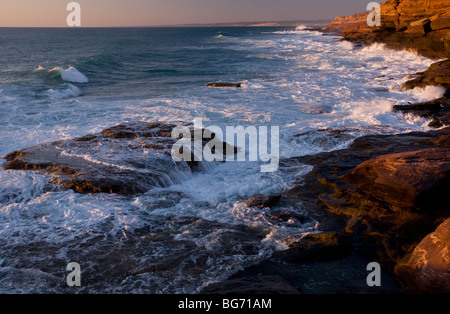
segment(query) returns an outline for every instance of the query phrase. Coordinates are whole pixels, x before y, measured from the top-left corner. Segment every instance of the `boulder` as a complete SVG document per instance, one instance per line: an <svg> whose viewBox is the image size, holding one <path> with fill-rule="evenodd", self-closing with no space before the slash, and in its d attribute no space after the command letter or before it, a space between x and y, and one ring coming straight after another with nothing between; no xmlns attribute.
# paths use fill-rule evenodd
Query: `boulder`
<svg viewBox="0 0 450 314"><path fill-rule="evenodd" d="M450 293L450 219L446 219L435 231L424 238L417 246L412 253L406 256L395 266L395 272L405 283L408 289L415 293Z"/></svg>
<svg viewBox="0 0 450 314"><path fill-rule="evenodd" d="M408 25L406 32L409 33L417 33L421 35L425 35L431 31L431 27L430 26L431 22L430 19L426 18L420 20L412 22Z"/></svg>
<svg viewBox="0 0 450 314"><path fill-rule="evenodd" d="M450 183L450 148L432 148L423 150L393 154L383 155L367 161L361 164L348 174L341 177L343 181L356 186L361 190L370 195L380 200L400 207L423 208L428 208L445 204Z"/></svg>

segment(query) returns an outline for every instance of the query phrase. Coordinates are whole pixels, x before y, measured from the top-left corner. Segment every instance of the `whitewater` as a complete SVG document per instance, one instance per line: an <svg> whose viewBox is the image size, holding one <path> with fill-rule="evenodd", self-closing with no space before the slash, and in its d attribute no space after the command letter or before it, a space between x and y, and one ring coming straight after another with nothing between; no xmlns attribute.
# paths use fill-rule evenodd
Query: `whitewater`
<svg viewBox="0 0 450 314"><path fill-rule="evenodd" d="M281 202L276 208L301 215L306 219L281 222L270 219L270 209L249 206L246 200L257 194L269 195L281 194L302 183L302 177L312 170L310 166L292 162L290 158L345 148L357 137L372 134L389 134L428 130L426 119L392 112L392 106L436 99L445 92L437 86L405 91L400 86L416 73L427 69L434 61L409 52L389 50L381 44L361 46L302 27L297 28L266 27L262 28L123 29L81 30L67 34L65 30L0 29L0 156L34 145L96 133L118 124L131 122L180 121L191 123L197 118L203 119L205 126L278 126L280 130L280 169L273 173L261 173L259 162L221 162L195 173L183 172L176 174L170 187L152 189L145 193L132 196L108 194L79 194L50 183L48 176L26 171L0 171L0 293L62 293L70 291L65 284L66 264L77 261L85 271L85 282L78 292L129 293L195 293L211 283L223 280L242 269L267 259L274 251L286 249L292 240L319 229L320 223L301 202ZM65 151L91 161L122 167L117 151L98 151L94 157L77 151ZM242 83L242 88L211 88L204 85L213 81ZM330 136L330 131L339 129L346 135L338 138Z"/></svg>

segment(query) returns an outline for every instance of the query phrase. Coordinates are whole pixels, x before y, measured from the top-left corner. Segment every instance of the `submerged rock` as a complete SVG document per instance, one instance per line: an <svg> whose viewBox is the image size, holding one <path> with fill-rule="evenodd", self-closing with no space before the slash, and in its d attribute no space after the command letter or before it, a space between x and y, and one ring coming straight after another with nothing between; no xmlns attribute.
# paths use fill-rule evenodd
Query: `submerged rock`
<svg viewBox="0 0 450 314"><path fill-rule="evenodd" d="M214 82L210 82L212 83L208 83L204 86L209 87L229 87L238 88L242 87L242 83L228 83Z"/></svg>
<svg viewBox="0 0 450 314"><path fill-rule="evenodd" d="M450 219L448 219L438 227L435 231L424 238L417 246L412 253L403 258L395 267L395 271L400 278L405 282L409 290L416 293L450 293Z"/></svg>
<svg viewBox="0 0 450 314"><path fill-rule="evenodd" d="M156 187L166 187L188 178L191 172L202 167L207 167L209 163L195 162L175 162L171 155L171 148L178 139L171 138L171 133L174 127L181 125L188 126L187 124L150 123L138 122L137 123L121 124L105 130L97 134L92 134L76 139L61 140L50 143L42 144L10 153L5 158L8 162L2 167L6 170L30 170L51 176L51 182L60 185L66 189L71 189L79 193L115 193L125 195L131 195L145 192Z"/></svg>

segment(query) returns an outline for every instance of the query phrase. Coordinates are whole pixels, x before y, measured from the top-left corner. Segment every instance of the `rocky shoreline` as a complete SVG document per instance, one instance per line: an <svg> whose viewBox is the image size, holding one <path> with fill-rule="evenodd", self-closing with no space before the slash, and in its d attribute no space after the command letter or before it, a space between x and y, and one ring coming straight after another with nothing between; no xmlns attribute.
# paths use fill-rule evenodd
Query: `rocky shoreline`
<svg viewBox="0 0 450 314"><path fill-rule="evenodd" d="M269 260L240 272L225 282L211 285L202 291L206 293L343 293L450 293L450 206L447 195L450 188L450 60L446 59L450 57L450 5L444 1L389 0L381 4L382 26L372 28L367 25L368 12L346 17L339 17L319 31L341 35L346 40L361 44L383 43L389 48L414 50L421 55L438 60L424 73L403 73L417 76L404 84L403 88L410 89L431 85L444 87L447 91L442 98L422 103L396 106L393 110L432 119L429 126L439 128L435 131L381 136L366 136L358 139L347 149L298 158L294 161L312 165L313 169L305 178L304 184L295 188L282 196L281 201L288 202L300 201L315 212L321 224L321 233L302 237L291 245L287 251L277 252ZM367 264L374 261L381 263L382 271L382 287L370 287L366 284ZM330 136L338 136L346 130L330 130Z"/></svg>
<svg viewBox="0 0 450 314"><path fill-rule="evenodd" d="M446 194L450 189L450 60L438 60L424 73L403 73L416 76L404 84L405 89L435 85L447 89L443 97L429 102L396 106L393 110L429 118L433 131L391 135L374 135L358 138L346 149L289 159L280 161L283 166L306 164L313 167L301 184L281 195L256 195L244 201L248 207L269 208L271 221L303 220L301 215L281 209L285 205L303 204L310 217L320 222L320 230L312 234L300 234L292 239L289 249L275 253L268 260L241 271L225 281L208 285L200 293L228 294L363 293L450 293L450 205ZM84 137L38 145L8 154L3 169L8 170L29 170L48 175L51 182L64 189L71 189L79 193L114 193L126 196L144 192L155 187L166 187L179 181L196 171L201 171L213 165L191 162L175 163L169 153L175 140L171 138L171 130L180 124L148 123L130 123L116 126ZM382 4L383 25L378 28L368 28L366 20L368 13L338 18L321 31L342 35L343 39L364 44L380 42L397 49L414 49L424 56L441 59L450 57L450 6L444 1L390 0ZM369 287L366 282L367 265L372 262L380 263L382 268L382 287ZM318 130L334 138L345 137L349 129ZM208 87L241 87L240 83L214 83L207 83ZM97 153L100 149L111 153L107 155Z"/></svg>

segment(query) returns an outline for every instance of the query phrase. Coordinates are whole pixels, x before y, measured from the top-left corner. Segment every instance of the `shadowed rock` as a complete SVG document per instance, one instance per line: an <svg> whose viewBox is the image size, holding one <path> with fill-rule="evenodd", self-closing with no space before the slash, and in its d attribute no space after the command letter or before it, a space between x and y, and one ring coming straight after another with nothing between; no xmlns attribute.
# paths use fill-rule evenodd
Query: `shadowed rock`
<svg viewBox="0 0 450 314"><path fill-rule="evenodd" d="M289 284L290 283L280 276L274 275L268 275L264 276L251 276L234 279L230 279L219 283L212 284L205 288L200 292L203 294L274 294L299 294L299 291Z"/></svg>
<svg viewBox="0 0 450 314"><path fill-rule="evenodd" d="M310 234L289 245L289 249L287 250L275 253L275 257L282 257L292 262L303 262L334 259L344 256L349 253L351 241L350 237L344 233L331 232L331 233Z"/></svg>

